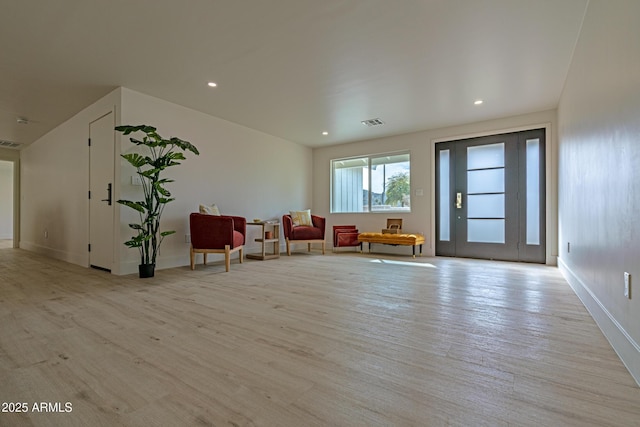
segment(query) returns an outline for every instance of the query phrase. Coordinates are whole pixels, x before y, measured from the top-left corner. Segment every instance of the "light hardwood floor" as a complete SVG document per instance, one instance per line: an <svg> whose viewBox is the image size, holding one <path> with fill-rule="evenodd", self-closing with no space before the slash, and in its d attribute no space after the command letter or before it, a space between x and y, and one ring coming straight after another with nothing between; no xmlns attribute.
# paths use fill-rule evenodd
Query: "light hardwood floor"
<svg viewBox="0 0 640 427"><path fill-rule="evenodd" d="M345 253L298 253L268 261L234 261L228 274L222 263L158 271L155 278L118 277L39 256L19 249L0 250L0 402L27 402L29 414L0 413L1 426L446 426L640 426L640 390L569 286L555 268L537 265L440 258L417 258ZM71 403L72 413L33 413L32 406L35 402Z"/></svg>

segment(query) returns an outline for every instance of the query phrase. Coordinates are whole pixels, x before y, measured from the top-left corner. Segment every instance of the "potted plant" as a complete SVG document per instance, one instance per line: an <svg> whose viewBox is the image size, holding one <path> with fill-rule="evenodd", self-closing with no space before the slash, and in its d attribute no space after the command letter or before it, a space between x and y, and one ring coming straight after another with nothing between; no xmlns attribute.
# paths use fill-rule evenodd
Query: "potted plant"
<svg viewBox="0 0 640 427"><path fill-rule="evenodd" d="M165 237L175 233L175 231L160 231L160 221L165 205L176 199L171 197L171 193L165 188L166 184L174 181L160 176L167 167L179 165L181 160L185 160L183 152L189 151L199 156L197 148L189 142L175 137L164 139L157 132L155 127L145 125L129 126L131 125L115 126L115 130L127 135L140 131L146 135L141 139L130 138L131 142L140 147L145 147L148 154L136 152L120 155L125 159L135 168L140 177L143 191L143 201L118 200L117 202L133 209L139 213L140 222L128 225L137 233L125 245L131 248L138 248L141 256L139 271L140 277L154 277L156 258L160 245Z"/></svg>

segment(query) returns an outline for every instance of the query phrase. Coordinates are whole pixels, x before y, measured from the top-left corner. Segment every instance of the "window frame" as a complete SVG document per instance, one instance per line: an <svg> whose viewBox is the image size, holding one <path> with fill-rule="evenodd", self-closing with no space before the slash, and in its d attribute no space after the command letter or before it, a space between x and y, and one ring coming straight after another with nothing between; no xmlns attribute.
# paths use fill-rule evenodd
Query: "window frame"
<svg viewBox="0 0 640 427"><path fill-rule="evenodd" d="M330 213L374 214L385 213L411 213L411 150L393 151L392 152L353 156L334 159L330 159ZM407 156L408 168L407 172L409 181L409 189L407 195L408 207L392 207L384 209L376 209L375 206L382 206L372 204L374 193L371 189L373 184L373 175L372 170L375 170L374 166L402 163L400 162L380 162L380 158L391 158ZM356 185L359 183L362 191L368 190L368 196L365 204L363 195L361 210L356 210L346 209L337 210L336 203L336 164L340 162L363 162L362 168L367 170L362 173L363 177ZM348 192L351 197L351 201L347 201L347 205L359 207L358 199ZM385 183L389 179L385 176ZM342 200L349 200L348 196ZM386 190L382 193L386 194Z"/></svg>

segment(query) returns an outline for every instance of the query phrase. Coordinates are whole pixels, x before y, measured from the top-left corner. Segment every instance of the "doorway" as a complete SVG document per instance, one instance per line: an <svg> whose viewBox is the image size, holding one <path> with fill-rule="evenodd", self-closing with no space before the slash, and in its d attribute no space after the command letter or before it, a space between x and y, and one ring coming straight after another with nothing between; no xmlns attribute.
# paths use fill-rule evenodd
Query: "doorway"
<svg viewBox="0 0 640 427"><path fill-rule="evenodd" d="M526 131L453 141L436 144L436 255L460 257L544 263L546 259L545 222L545 129Z"/></svg>
<svg viewBox="0 0 640 427"><path fill-rule="evenodd" d="M0 160L0 249L14 248L14 162L8 161Z"/></svg>
<svg viewBox="0 0 640 427"><path fill-rule="evenodd" d="M91 267L107 271L111 271L114 260L114 209L113 192L114 174L115 120L113 112L110 112L89 124L89 258L89 263Z"/></svg>

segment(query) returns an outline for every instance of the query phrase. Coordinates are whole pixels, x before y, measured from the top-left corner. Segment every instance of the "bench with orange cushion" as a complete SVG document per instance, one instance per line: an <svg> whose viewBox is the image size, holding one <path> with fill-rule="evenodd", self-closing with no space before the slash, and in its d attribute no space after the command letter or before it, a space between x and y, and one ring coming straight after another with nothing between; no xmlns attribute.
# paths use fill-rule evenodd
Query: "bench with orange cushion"
<svg viewBox="0 0 640 427"><path fill-rule="evenodd" d="M412 246L413 252L413 256L415 259L415 250L416 246L419 246L420 252L420 256L422 256L422 246L425 242L425 237L421 234L392 234L372 232L366 232L358 234L358 241L361 243L369 243L369 252L371 252L371 243L394 245Z"/></svg>

